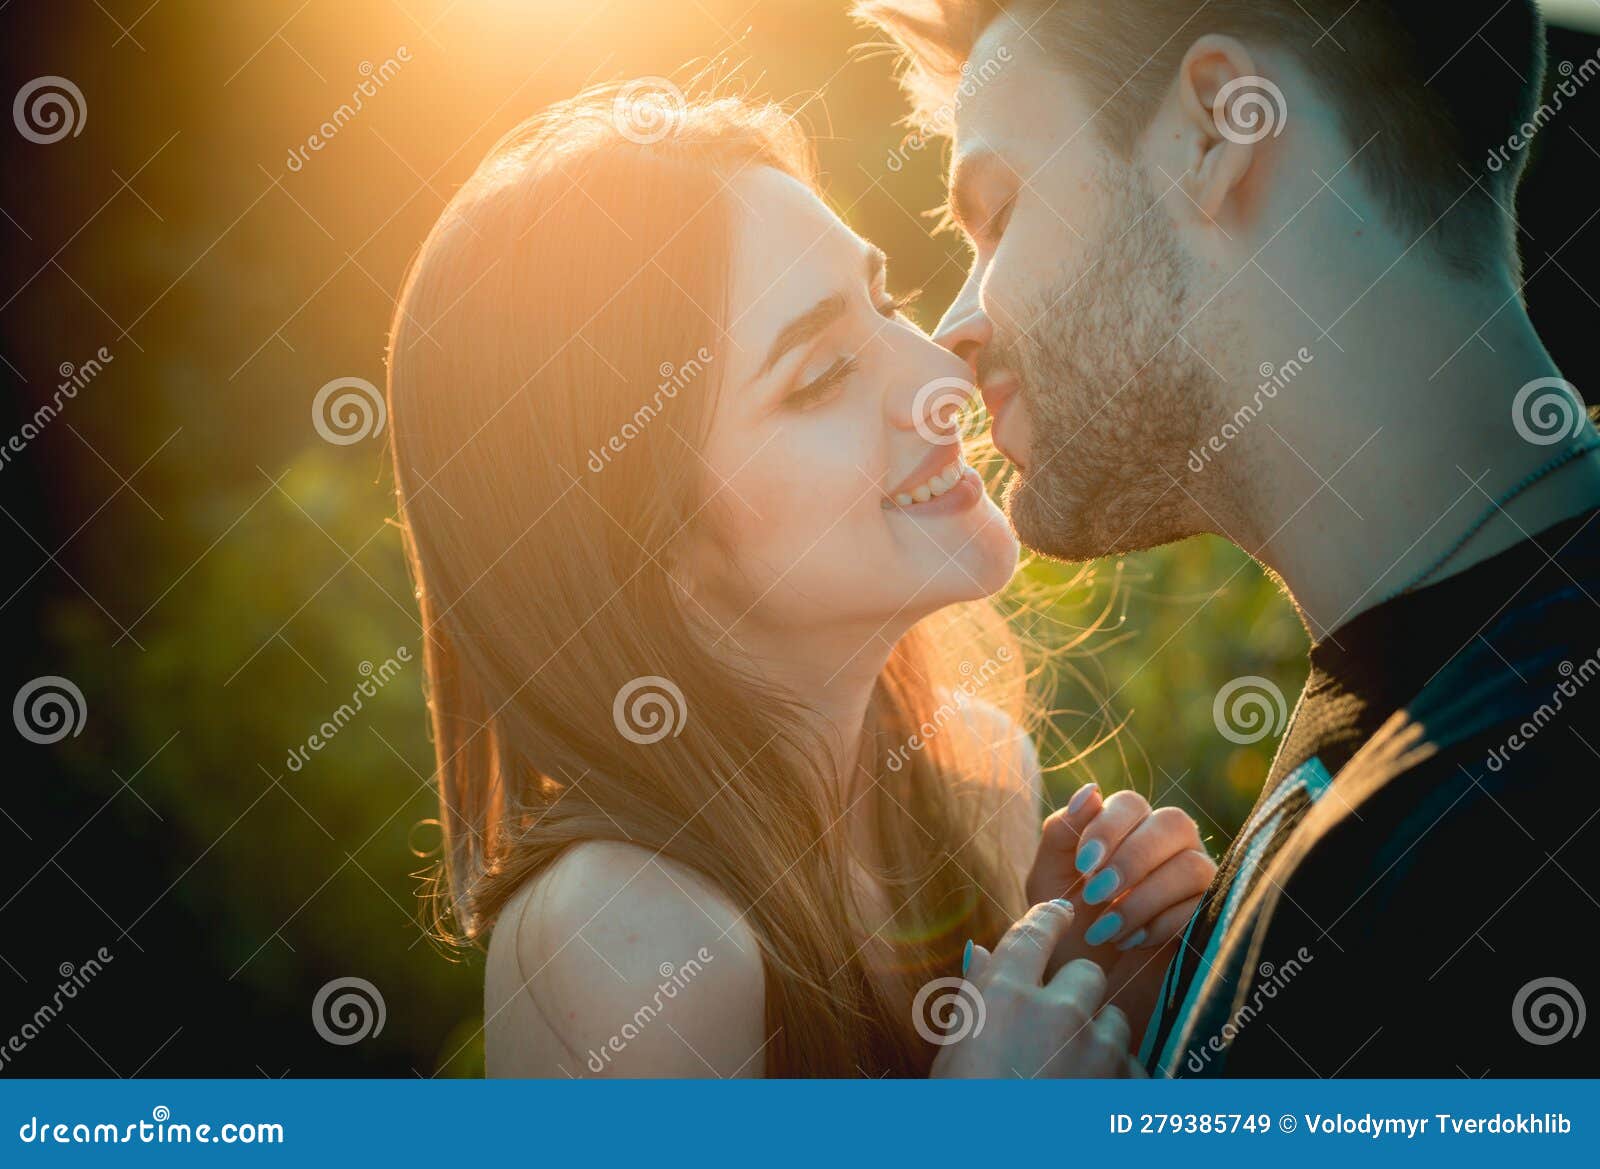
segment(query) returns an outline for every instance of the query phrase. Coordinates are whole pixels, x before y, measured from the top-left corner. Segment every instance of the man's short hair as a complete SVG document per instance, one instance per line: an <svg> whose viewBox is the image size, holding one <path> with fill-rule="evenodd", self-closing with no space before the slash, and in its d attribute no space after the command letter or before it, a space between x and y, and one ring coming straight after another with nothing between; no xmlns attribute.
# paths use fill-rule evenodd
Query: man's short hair
<svg viewBox="0 0 1600 1169"><path fill-rule="evenodd" d="M914 122L948 133L948 118L930 123L929 112L948 104L976 41L995 18L1006 12L1082 86L1104 143L1126 159L1162 101L1189 46L1207 32L1274 44L1294 53L1338 108L1354 160L1351 166L1402 228L1426 237L1453 268L1478 275L1503 256L1517 272L1513 202L1545 73L1544 26L1533 0L1113 0L856 0L854 15L888 33L905 55L902 83L912 103Z"/></svg>

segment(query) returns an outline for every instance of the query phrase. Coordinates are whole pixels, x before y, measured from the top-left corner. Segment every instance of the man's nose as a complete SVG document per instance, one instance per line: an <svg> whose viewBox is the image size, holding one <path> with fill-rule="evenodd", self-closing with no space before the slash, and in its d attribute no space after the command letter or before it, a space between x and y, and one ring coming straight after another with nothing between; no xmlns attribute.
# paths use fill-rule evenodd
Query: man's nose
<svg viewBox="0 0 1600 1169"><path fill-rule="evenodd" d="M935 331L933 339L965 362L973 378L977 377L978 366L982 353L992 340L993 334L992 324L983 309L979 293L980 281L975 268L968 278L956 300L946 313Z"/></svg>

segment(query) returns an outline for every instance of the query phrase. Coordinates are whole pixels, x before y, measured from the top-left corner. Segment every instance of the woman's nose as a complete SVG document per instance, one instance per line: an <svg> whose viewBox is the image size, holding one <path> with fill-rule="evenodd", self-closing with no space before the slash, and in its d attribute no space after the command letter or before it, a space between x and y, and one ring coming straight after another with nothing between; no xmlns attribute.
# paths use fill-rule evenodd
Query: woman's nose
<svg viewBox="0 0 1600 1169"><path fill-rule="evenodd" d="M897 381L897 388L889 395L888 411L891 424L901 430L913 430L926 442L942 445L959 439L961 418L977 391L969 372L951 353L924 337L918 337L915 354L907 354L906 372Z"/></svg>

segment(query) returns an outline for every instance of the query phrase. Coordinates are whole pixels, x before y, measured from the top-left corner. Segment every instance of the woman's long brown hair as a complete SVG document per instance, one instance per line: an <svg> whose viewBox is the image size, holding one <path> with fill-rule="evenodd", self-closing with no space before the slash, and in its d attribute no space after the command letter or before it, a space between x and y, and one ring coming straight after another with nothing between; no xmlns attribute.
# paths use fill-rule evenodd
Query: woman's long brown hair
<svg viewBox="0 0 1600 1169"><path fill-rule="evenodd" d="M802 697L778 691L710 645L670 574L676 548L710 513L698 451L716 404L736 206L728 185L746 168L768 165L815 184L806 136L781 109L718 96L673 107L665 137L629 130L626 92L606 87L554 107L502 140L434 226L409 272L393 323L388 385L394 465L405 540L426 630L426 673L445 846L430 892L443 936L462 945L482 939L517 889L580 841L625 841L698 870L743 913L764 951L769 1075L925 1074L934 1050L913 1030L905 990L956 968L966 938L991 943L1022 909L1017 857L1001 858L996 838L1013 792L991 782L998 764L956 709L967 695L1020 719L1025 681L1018 647L991 605L957 606L923 622L896 646L874 692L863 759L874 852L854 858L844 830L846 794L818 763L833 757L816 738ZM618 733L612 704L634 679L668 677L685 698L679 733L645 744ZM869 975L852 871L864 863L900 909L878 938L893 944L899 986Z"/></svg>

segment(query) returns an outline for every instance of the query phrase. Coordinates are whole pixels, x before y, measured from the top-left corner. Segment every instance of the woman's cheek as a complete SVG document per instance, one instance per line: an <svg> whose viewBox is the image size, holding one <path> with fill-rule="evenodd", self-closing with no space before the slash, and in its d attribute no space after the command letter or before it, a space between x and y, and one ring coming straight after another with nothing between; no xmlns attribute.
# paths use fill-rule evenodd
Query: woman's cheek
<svg viewBox="0 0 1600 1169"><path fill-rule="evenodd" d="M755 548L775 545L789 548L791 555L798 555L809 543L808 534L824 529L838 518L843 505L837 498L838 481L806 457L780 453L769 459L762 457L762 467L757 471L753 466L740 476L738 516L743 536L748 546Z"/></svg>
<svg viewBox="0 0 1600 1169"><path fill-rule="evenodd" d="M731 444L722 442L708 460L721 476L709 476L720 524L737 558L761 576L792 569L808 549L846 539L861 543L860 534L851 532L851 515L870 515L879 505L883 476L882 429L863 404L861 411L841 410L798 415L780 422L778 432L752 433Z"/></svg>
<svg viewBox="0 0 1600 1169"><path fill-rule="evenodd" d="M803 492L804 476L795 459L768 446L752 458L747 451L745 465L732 470L721 483L715 484L717 512L723 532L736 557L747 565L776 564L776 571L782 571L783 561L774 561L773 552L787 548L790 558L806 545L795 541L803 534L808 508Z"/></svg>

